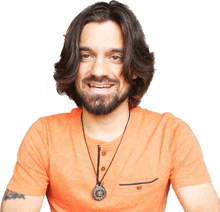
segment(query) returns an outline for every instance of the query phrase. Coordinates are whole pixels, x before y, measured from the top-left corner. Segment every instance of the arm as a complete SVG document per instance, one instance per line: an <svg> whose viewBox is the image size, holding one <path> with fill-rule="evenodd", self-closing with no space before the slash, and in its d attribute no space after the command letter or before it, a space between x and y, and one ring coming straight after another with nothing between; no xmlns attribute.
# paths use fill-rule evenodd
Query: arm
<svg viewBox="0 0 220 212"><path fill-rule="evenodd" d="M48 171L49 167L49 159L47 139L47 135L45 132L45 127L42 120L37 120L30 128L26 134L22 142L17 155L17 162L14 169L13 176L9 182L7 189L2 200L1 208L1 212L39 212L42 205L43 199L46 192L49 181Z"/></svg>
<svg viewBox="0 0 220 212"><path fill-rule="evenodd" d="M186 212L191 212L195 211L202 212L219 212L220 210L219 200L215 191L211 183L205 183L207 184L203 184L192 186L190 186L179 188L174 189L177 196L183 208Z"/></svg>
<svg viewBox="0 0 220 212"><path fill-rule="evenodd" d="M44 196L30 196L16 193L7 189L2 200L1 208L1 212L18 212L22 211L23 212L39 212L42 205L43 200Z"/></svg>

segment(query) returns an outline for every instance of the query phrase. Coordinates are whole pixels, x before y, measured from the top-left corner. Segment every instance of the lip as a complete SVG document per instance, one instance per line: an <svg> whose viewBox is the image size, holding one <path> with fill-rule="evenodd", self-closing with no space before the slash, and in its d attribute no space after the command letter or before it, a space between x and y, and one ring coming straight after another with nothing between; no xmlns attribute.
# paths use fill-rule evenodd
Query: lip
<svg viewBox="0 0 220 212"><path fill-rule="evenodd" d="M113 91L115 87L115 84L103 83L94 83L90 82L92 83L86 83L87 87L86 85L87 90L91 93L98 94L107 94Z"/></svg>
<svg viewBox="0 0 220 212"><path fill-rule="evenodd" d="M108 84L100 83L102 84L98 83L88 83L87 85L90 87L98 88L102 89L103 88L109 88L114 85L112 84Z"/></svg>

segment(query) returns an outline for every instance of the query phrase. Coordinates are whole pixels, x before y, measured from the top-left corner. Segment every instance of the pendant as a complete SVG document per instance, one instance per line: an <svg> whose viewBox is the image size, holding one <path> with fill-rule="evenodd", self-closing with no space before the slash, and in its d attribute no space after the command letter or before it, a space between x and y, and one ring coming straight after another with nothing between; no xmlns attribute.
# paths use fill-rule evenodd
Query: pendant
<svg viewBox="0 0 220 212"><path fill-rule="evenodd" d="M93 193L92 194L95 200L99 201L105 198L106 194L107 193L105 189L101 184L97 184L93 190Z"/></svg>

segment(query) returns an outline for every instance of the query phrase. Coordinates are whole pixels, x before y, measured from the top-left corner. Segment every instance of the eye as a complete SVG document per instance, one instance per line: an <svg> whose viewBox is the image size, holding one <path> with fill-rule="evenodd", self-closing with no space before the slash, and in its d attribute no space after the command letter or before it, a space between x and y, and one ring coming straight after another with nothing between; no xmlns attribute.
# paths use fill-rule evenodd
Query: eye
<svg viewBox="0 0 220 212"><path fill-rule="evenodd" d="M121 58L121 57L117 55L113 55L112 58L114 60L120 60Z"/></svg>
<svg viewBox="0 0 220 212"><path fill-rule="evenodd" d="M81 61L86 61L92 58L92 56L91 55L87 53L84 53L80 55Z"/></svg>
<svg viewBox="0 0 220 212"><path fill-rule="evenodd" d="M122 56L118 55L113 55L109 58L114 62L121 63L123 59Z"/></svg>
<svg viewBox="0 0 220 212"><path fill-rule="evenodd" d="M81 54L81 58L89 58L91 56L88 54Z"/></svg>

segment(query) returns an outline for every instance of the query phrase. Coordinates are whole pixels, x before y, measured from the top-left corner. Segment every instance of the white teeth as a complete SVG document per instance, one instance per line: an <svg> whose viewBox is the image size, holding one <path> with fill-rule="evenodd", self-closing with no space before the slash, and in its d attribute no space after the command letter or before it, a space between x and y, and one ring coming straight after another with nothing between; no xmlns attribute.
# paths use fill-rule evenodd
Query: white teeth
<svg viewBox="0 0 220 212"><path fill-rule="evenodd" d="M112 85L108 85L94 84L89 84L90 87L99 88L110 88L111 86Z"/></svg>

